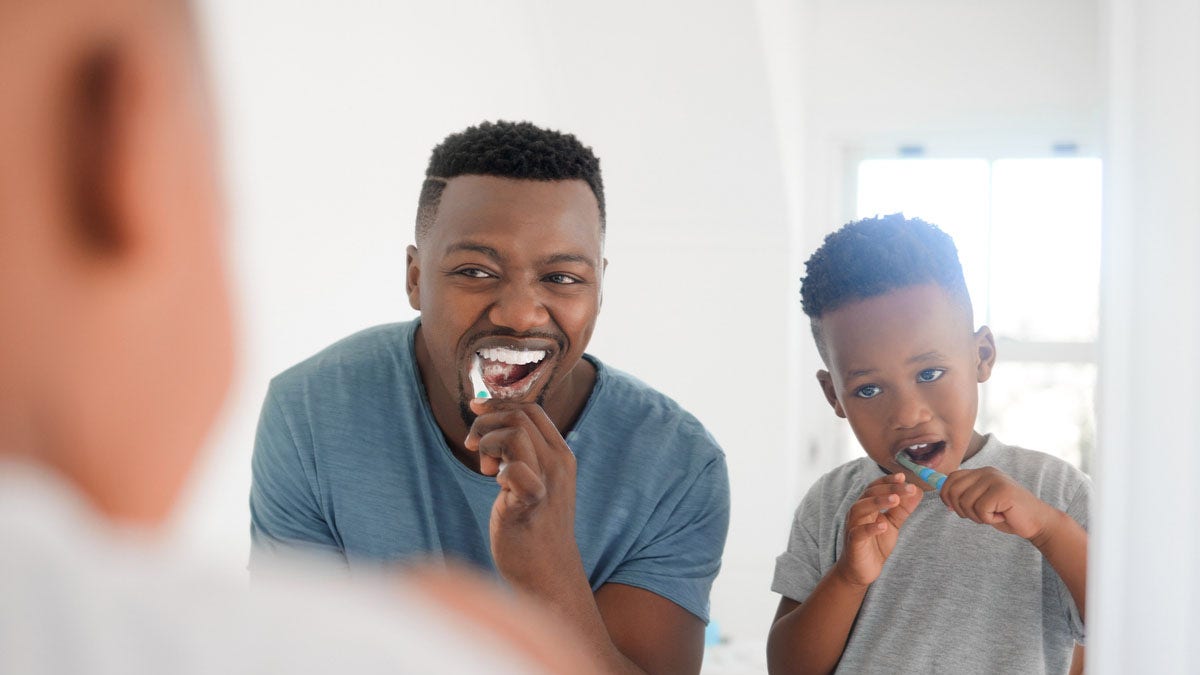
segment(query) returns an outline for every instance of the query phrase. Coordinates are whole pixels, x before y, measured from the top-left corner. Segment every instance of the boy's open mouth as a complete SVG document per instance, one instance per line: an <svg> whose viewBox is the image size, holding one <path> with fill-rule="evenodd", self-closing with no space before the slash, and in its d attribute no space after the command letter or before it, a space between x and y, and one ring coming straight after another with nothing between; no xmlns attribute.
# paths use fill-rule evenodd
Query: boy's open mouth
<svg viewBox="0 0 1200 675"><path fill-rule="evenodd" d="M520 398L525 396L540 378L545 367L550 361L547 350L507 347L488 347L477 350L476 354L480 357L483 380L492 396L498 398Z"/></svg>
<svg viewBox="0 0 1200 675"><path fill-rule="evenodd" d="M946 445L945 441L914 444L906 447L903 451L914 463L933 468L944 453Z"/></svg>

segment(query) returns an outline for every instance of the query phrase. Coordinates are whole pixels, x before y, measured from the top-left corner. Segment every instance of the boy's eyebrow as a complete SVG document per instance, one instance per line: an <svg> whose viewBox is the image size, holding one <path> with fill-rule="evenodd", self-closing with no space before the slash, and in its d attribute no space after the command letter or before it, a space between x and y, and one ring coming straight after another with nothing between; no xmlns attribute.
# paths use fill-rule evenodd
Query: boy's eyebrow
<svg viewBox="0 0 1200 675"><path fill-rule="evenodd" d="M923 362L945 360L944 354L935 350L911 357L906 360L906 364ZM877 369L871 368L866 369L861 369L851 370L846 373L846 379L851 379L875 373Z"/></svg>

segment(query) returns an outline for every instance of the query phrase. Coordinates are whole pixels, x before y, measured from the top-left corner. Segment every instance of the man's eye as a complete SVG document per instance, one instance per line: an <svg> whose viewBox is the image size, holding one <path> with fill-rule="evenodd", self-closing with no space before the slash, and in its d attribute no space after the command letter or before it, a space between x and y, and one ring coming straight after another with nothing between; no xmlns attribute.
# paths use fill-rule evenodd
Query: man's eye
<svg viewBox="0 0 1200 675"><path fill-rule="evenodd" d="M555 284L567 285L580 283L580 281L574 277L566 274L553 274L545 276L545 280Z"/></svg>
<svg viewBox="0 0 1200 675"><path fill-rule="evenodd" d="M456 273L463 276L480 279L489 278L491 275L484 270L477 268L465 268L457 271Z"/></svg>
<svg viewBox="0 0 1200 675"><path fill-rule="evenodd" d="M868 399L873 398L880 394L883 390L877 385L869 384L858 388L855 392L855 395L861 398Z"/></svg>
<svg viewBox="0 0 1200 675"><path fill-rule="evenodd" d="M930 368L922 371L918 374L917 379L920 382L931 382L937 380L945 373L945 369L939 368Z"/></svg>

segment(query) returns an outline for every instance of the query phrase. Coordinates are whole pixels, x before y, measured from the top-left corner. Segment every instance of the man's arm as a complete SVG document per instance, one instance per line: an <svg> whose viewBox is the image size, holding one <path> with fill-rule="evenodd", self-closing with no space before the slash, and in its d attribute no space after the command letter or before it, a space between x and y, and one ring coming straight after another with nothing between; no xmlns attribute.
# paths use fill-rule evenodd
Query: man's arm
<svg viewBox="0 0 1200 675"><path fill-rule="evenodd" d="M617 673L666 672L697 673L703 656L703 619L657 593L630 585L642 572L638 560L626 561L611 582L592 593L579 552L574 532L575 458L540 406L491 400L471 403L478 416L466 441L466 448L481 453L481 469L485 474L496 473L501 489L491 515L490 530L493 558L501 575L513 586L537 598L564 623L573 626L582 637L588 657L602 672ZM727 523L727 483L722 483L725 500L715 515L698 515L721 533L712 544L717 551L702 580L706 602L708 585L717 569ZM646 552L646 565L654 552ZM705 509L699 505L694 510L701 514Z"/></svg>
<svg viewBox="0 0 1200 675"><path fill-rule="evenodd" d="M340 544L331 530L319 504L311 452L305 454L296 443L286 415L272 386L265 399L256 435L252 459L252 479L250 495L251 530L252 544L250 565L252 573L265 561L278 554L300 553L325 557L344 564L345 560Z"/></svg>

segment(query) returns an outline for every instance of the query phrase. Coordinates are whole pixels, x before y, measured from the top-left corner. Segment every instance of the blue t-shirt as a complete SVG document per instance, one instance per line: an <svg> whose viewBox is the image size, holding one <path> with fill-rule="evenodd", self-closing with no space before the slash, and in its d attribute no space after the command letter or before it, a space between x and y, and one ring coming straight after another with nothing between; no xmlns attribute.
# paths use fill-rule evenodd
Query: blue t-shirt
<svg viewBox="0 0 1200 675"><path fill-rule="evenodd" d="M265 401L255 442L251 494L252 565L271 550L295 547L333 552L352 567L436 555L458 558L494 571L489 542L489 517L500 488L495 479L470 470L454 457L433 417L415 361L413 345L418 321L374 327L350 336L274 378ZM719 568L729 521L728 477L723 452L701 424L672 400L630 376L587 356L598 372L593 392L566 441L577 457L576 539L592 590L612 582L643 588L670 600L707 622L709 590Z"/></svg>

